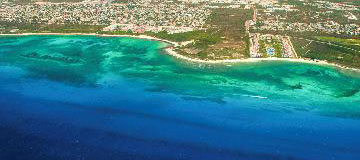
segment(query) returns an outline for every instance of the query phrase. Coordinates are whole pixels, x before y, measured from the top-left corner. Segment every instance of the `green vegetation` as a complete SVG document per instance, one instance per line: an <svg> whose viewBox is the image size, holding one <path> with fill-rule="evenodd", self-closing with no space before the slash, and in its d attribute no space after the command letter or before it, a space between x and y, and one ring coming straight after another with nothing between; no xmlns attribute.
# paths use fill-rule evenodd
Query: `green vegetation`
<svg viewBox="0 0 360 160"><path fill-rule="evenodd" d="M332 42L332 43L336 43L344 45L354 46L356 48L360 49L360 39L347 39L332 37L321 37L320 36L316 37L318 40Z"/></svg>
<svg viewBox="0 0 360 160"><path fill-rule="evenodd" d="M263 57L265 58L269 57L268 56L266 52L266 48L265 41L259 40L259 52L261 52Z"/></svg>
<svg viewBox="0 0 360 160"><path fill-rule="evenodd" d="M101 34L116 35L139 35L137 33L133 33L133 32L129 30L130 31L99 31L96 33Z"/></svg>
<svg viewBox="0 0 360 160"><path fill-rule="evenodd" d="M208 21L208 24L210 28L215 28L219 30L224 36L235 40L243 40L244 36L246 36L246 34L245 21L248 20L252 19L253 10L239 9L214 9Z"/></svg>
<svg viewBox="0 0 360 160"><path fill-rule="evenodd" d="M313 38L308 40L296 38L292 38L293 43L294 47L297 52L299 56L306 58L322 60L328 60L326 61L339 64L350 67L360 68L360 53L359 46L353 44L353 43L349 44L350 39L344 39L328 37L322 37L320 42L317 38ZM313 40L312 42L309 40ZM354 40L357 41L359 40Z"/></svg>
<svg viewBox="0 0 360 160"><path fill-rule="evenodd" d="M219 35L214 32L208 31L190 31L192 32L179 33L169 34L166 32L152 33L154 32L145 32L146 35L148 35L163 39L166 39L172 41L178 42L185 41L189 41L193 40L195 43L194 42L194 47L203 49L208 47L209 45L213 45L220 41L220 39Z"/></svg>
<svg viewBox="0 0 360 160"><path fill-rule="evenodd" d="M252 10L236 9L213 9L212 14L207 22L207 26L208 30L203 33L188 33L191 35L184 36L194 40L194 43L181 48L177 51L181 54L191 57L203 59L210 59L214 60L223 59L233 59L246 58L250 56L248 52L249 48L248 44L249 38L246 32L245 25L245 21L252 18Z"/></svg>
<svg viewBox="0 0 360 160"><path fill-rule="evenodd" d="M0 22L0 24L6 28L4 32L5 33L9 33L13 29L17 29L19 30L15 33L97 33L101 31L105 26L88 25L68 24L61 24L63 25L57 24L50 24L52 25L44 24L18 24L12 23Z"/></svg>
<svg viewBox="0 0 360 160"><path fill-rule="evenodd" d="M275 50L275 57L277 57L281 58L282 56L283 49L282 46L281 42L278 41L274 43L273 46Z"/></svg>
<svg viewBox="0 0 360 160"><path fill-rule="evenodd" d="M84 25L45 25L47 26L43 26L42 30L46 32L46 31L58 33L95 33L100 31L104 26L85 25Z"/></svg>
<svg viewBox="0 0 360 160"><path fill-rule="evenodd" d="M126 4L130 2L130 0L113 0L112 3L115 3Z"/></svg>

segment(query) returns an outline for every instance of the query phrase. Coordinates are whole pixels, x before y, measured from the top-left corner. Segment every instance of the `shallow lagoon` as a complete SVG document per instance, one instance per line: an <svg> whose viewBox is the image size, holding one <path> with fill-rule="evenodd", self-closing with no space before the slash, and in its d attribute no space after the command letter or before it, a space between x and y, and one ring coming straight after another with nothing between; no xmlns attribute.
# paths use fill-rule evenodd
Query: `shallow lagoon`
<svg viewBox="0 0 360 160"><path fill-rule="evenodd" d="M262 159L360 159L360 98L360 79L357 73L347 73L331 67L297 63L281 62L271 62L211 65L191 63L176 59L166 54L160 49L167 45L161 42L130 38L83 36L28 36L18 37L2 36L0 42L0 159L156 159Z"/></svg>

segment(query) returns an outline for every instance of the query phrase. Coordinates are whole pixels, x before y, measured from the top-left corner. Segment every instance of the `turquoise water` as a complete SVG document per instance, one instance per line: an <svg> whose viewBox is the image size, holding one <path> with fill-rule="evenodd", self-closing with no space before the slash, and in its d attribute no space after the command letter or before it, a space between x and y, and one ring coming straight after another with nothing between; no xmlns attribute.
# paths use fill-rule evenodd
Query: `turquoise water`
<svg viewBox="0 0 360 160"><path fill-rule="evenodd" d="M304 159L360 159L360 74L341 70L331 67L289 62L271 62L209 65L186 62L167 55L161 48L166 47L166 43L139 39L112 37L80 36L27 36L19 37L1 36L0 42L0 159L156 159Z"/></svg>

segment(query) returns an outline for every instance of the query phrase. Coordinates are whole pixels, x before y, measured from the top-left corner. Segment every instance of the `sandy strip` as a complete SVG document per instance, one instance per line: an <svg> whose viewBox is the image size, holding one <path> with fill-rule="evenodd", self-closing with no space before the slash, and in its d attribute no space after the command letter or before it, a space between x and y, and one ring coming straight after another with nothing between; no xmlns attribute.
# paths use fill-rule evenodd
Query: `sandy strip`
<svg viewBox="0 0 360 160"><path fill-rule="evenodd" d="M347 67L345 66L339 65L334 63L330 63L326 61L320 60L313 60L301 58L296 58L298 59L292 58L279 58L275 57L269 58L254 58L234 59L214 60L204 60L200 59L192 58L179 54L176 52L171 48L167 48L165 49L167 53L177 58L182 59L193 62L200 63L216 64L227 63L234 63L249 62L253 62L272 61L286 61L291 62L304 63L320 65L325 65L337 67L343 69L345 69L360 72L360 69Z"/></svg>
<svg viewBox="0 0 360 160"><path fill-rule="evenodd" d="M218 64L225 63L232 63L251 62L272 61L287 61L292 62L305 63L321 65L325 65L337 67L343 69L345 69L360 72L360 69L348 67L333 63L330 63L326 61L320 60L313 60L302 58L278 58L274 57L270 58L253 58L235 59L213 60L205 60L194 58L192 58L179 54L175 51L174 52L174 47L181 46L181 43L175 42L170 41L158 38L145 35L110 35L106 34L86 33L22 33L18 34L0 34L0 36L17 36L38 35L85 35L92 36L113 37L127 37L152 40L165 42L170 44L174 46L172 47L165 48L165 50L168 54L180 59L198 63Z"/></svg>

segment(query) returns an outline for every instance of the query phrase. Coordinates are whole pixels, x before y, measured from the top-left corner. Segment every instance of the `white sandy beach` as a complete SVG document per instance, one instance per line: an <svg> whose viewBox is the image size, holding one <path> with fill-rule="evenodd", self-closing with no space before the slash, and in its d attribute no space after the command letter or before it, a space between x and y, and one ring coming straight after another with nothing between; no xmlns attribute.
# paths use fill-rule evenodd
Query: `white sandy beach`
<svg viewBox="0 0 360 160"><path fill-rule="evenodd" d="M216 64L225 63L238 63L245 62L249 63L252 62L271 61L284 61L293 62L304 63L320 65L325 65L337 67L343 69L351 70L355 71L360 72L360 69L347 67L345 66L339 65L334 63L330 63L326 61L320 60L313 60L301 58L279 58L275 57L269 58L254 58L234 59L214 60L204 60L193 58L187 57L183 55L177 53L171 48L165 48L166 52L173 56L177 58L182 59L193 62L202 63Z"/></svg>

